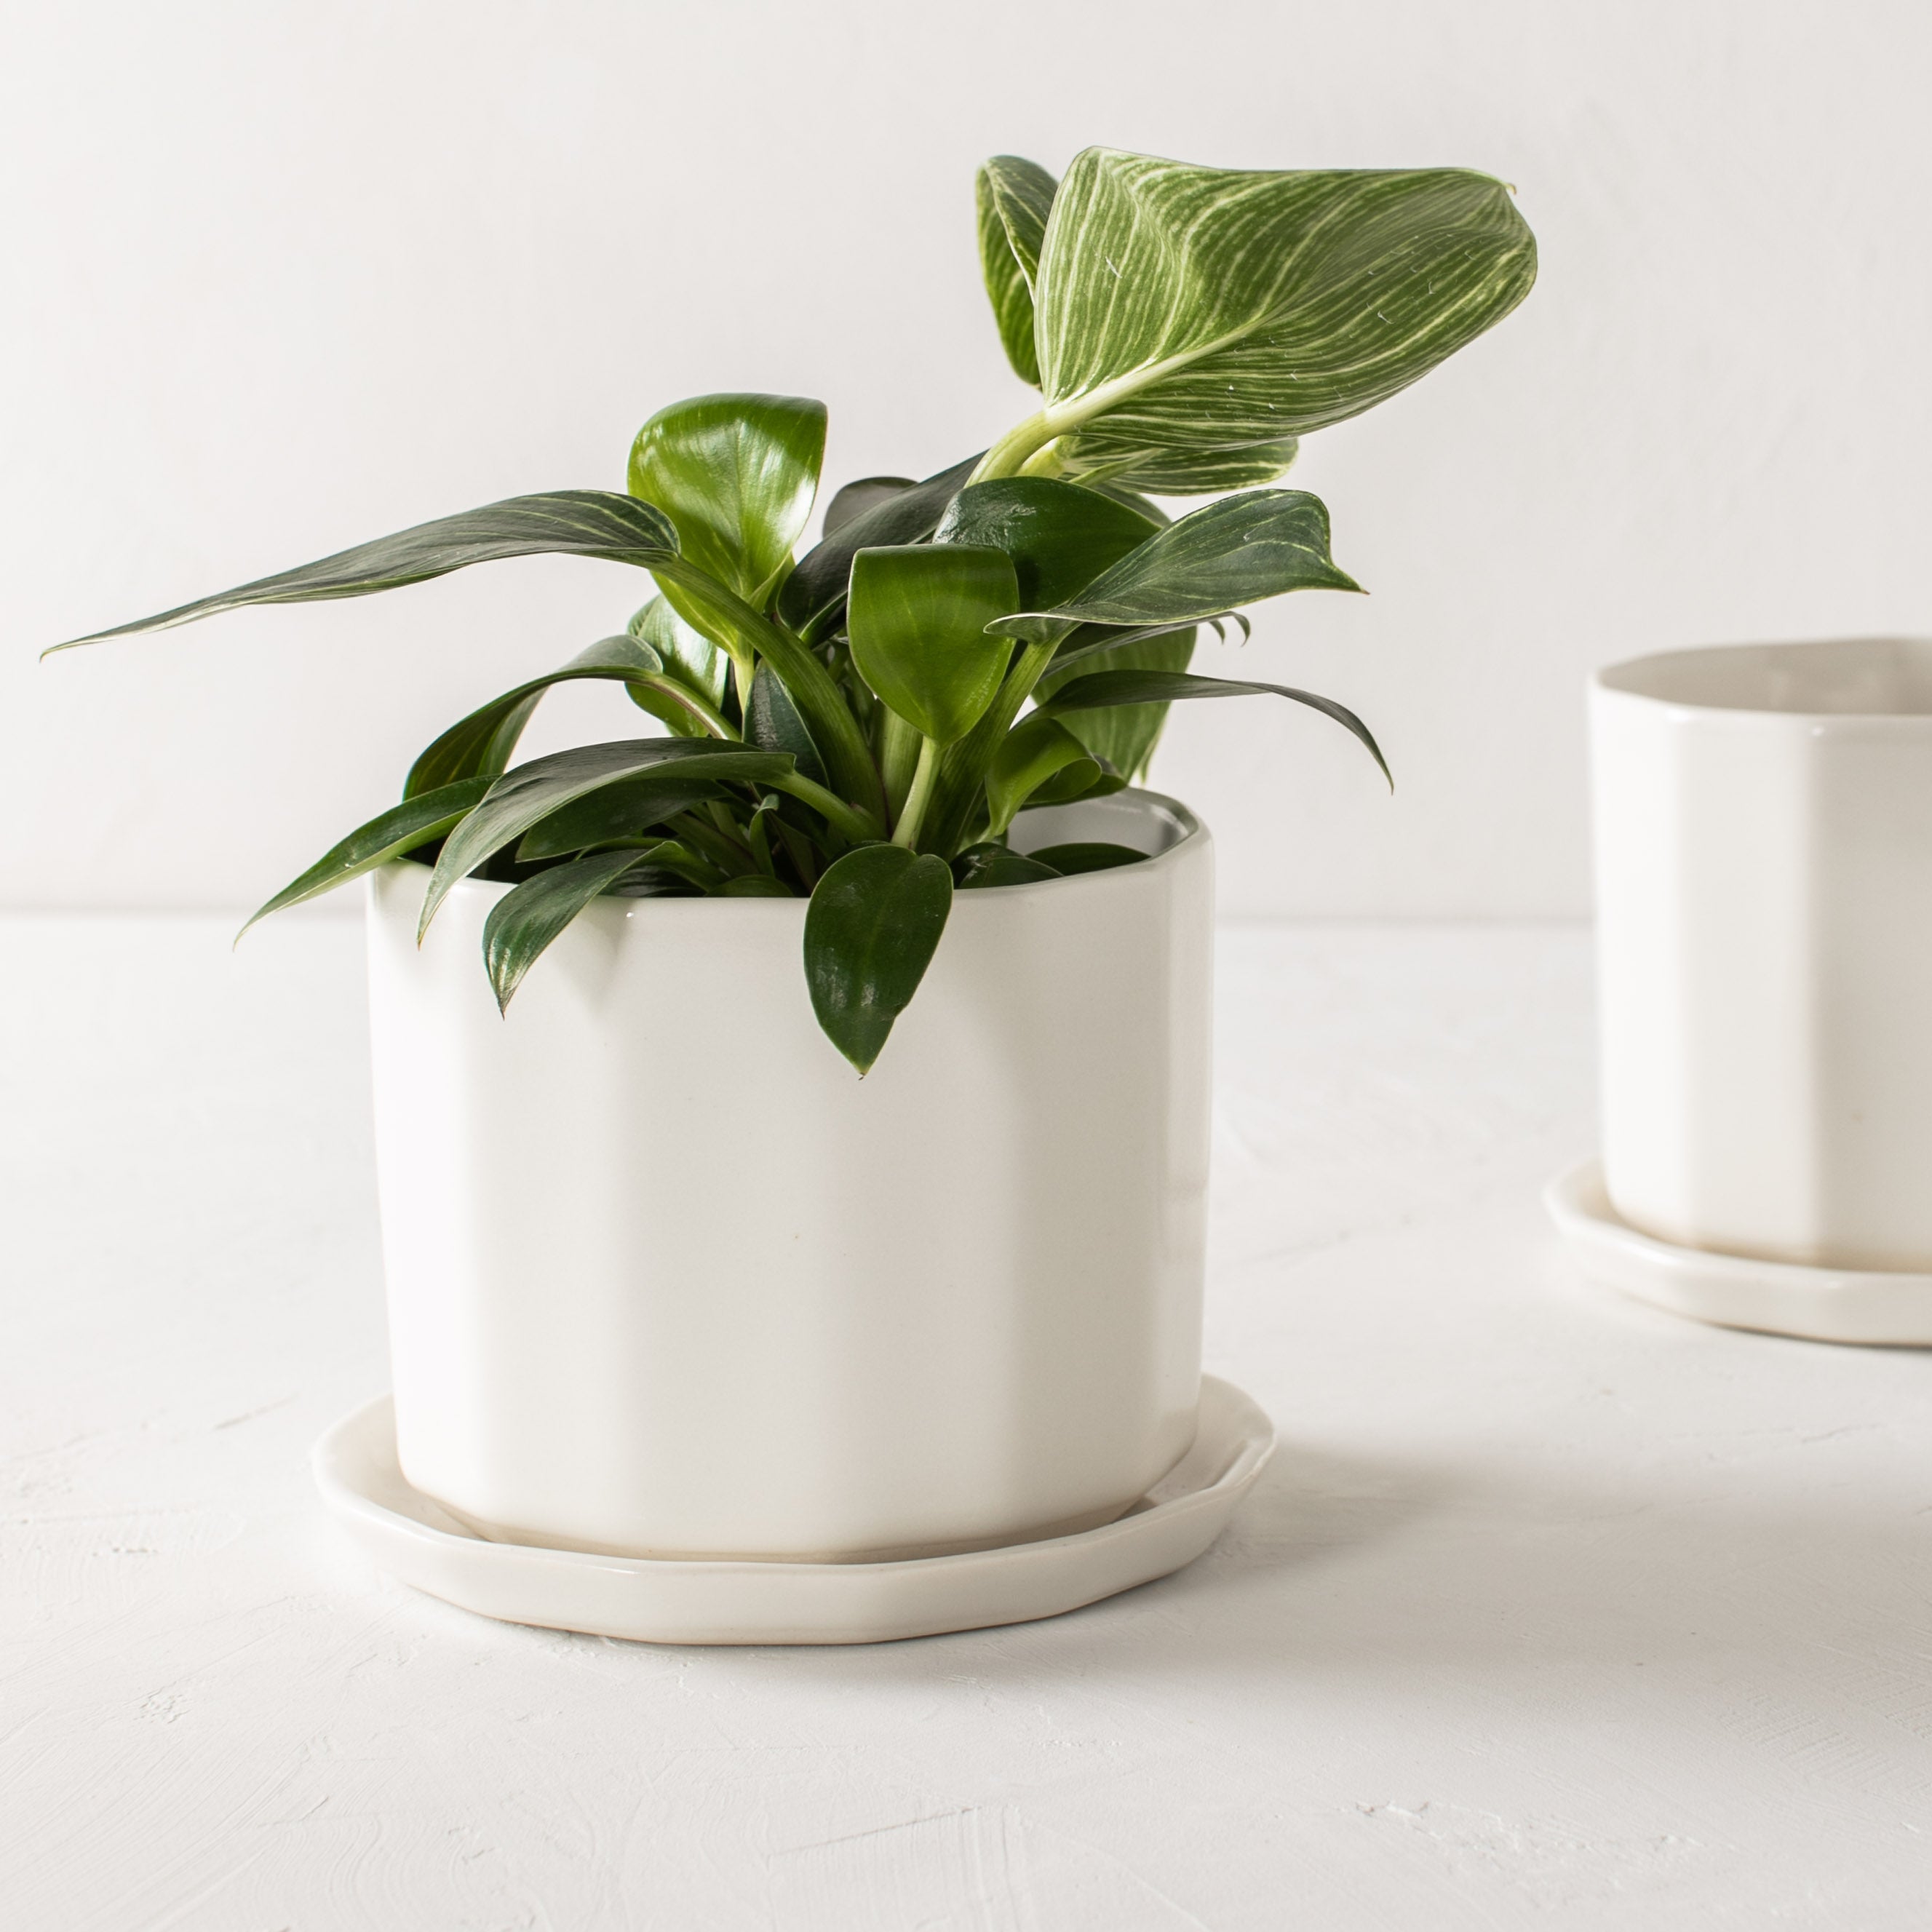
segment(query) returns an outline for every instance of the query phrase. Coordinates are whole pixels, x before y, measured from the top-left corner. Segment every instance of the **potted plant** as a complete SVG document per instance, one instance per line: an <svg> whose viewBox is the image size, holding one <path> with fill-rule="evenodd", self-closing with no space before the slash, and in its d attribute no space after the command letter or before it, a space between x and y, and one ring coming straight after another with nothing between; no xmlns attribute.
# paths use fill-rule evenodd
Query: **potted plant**
<svg viewBox="0 0 1932 1932"><path fill-rule="evenodd" d="M1125 1509L1186 1451L1196 1426L1207 1136L1210 866L1206 832L1177 802L1138 788L1171 702L1270 694L1324 712L1382 760L1368 728L1339 704L1284 685L1198 676L1187 668L1198 626L1246 626L1240 607L1296 590L1357 588L1330 556L1328 513L1312 495L1274 486L1303 436L1400 391L1509 312L1534 279L1534 242L1502 183L1468 171L1237 172L1090 148L1058 183L1037 165L1001 157L978 176L979 242L1001 341L1038 402L985 451L928 478L867 477L832 497L818 545L794 558L818 485L826 410L800 398L714 394L662 410L635 438L626 491L548 492L440 520L80 642L162 628L246 605L369 595L492 560L561 551L642 569L656 590L621 631L463 716L416 760L401 796L268 902L264 914L368 875L380 1169L401 1466L413 1484L485 1536L590 1552L844 1560L987 1547L1100 1523ZM548 689L584 678L616 682L662 729L514 764L518 737ZM1153 497L1213 499L1172 520Z"/></svg>

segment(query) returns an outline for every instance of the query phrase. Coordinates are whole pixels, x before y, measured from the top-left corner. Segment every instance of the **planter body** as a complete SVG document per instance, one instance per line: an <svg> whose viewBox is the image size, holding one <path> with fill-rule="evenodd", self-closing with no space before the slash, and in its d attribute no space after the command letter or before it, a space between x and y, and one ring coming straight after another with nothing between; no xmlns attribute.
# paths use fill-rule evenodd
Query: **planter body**
<svg viewBox="0 0 1932 1932"><path fill-rule="evenodd" d="M987 1546L1105 1522L1138 1499L1190 1447L1197 1408L1209 1094L1211 856L1205 831L1171 800L1140 792L1023 816L1024 843L1106 838L1160 854L1148 863L1029 886L962 892L920 994L862 1082L816 1028L800 965L803 901L600 898L550 946L500 1018L482 968L481 927L504 886L465 881L415 945L425 870L394 864L374 878L369 928L376 1121L400 1466L412 1484L485 1534L559 1547L654 1555L855 1559Z"/></svg>
<svg viewBox="0 0 1932 1932"><path fill-rule="evenodd" d="M1637 660L1598 673L1591 690L1606 1187L1618 1215L1642 1232L1683 1244L1786 1262L1850 1269L1932 1269L1932 644L1866 640L1688 651Z"/></svg>

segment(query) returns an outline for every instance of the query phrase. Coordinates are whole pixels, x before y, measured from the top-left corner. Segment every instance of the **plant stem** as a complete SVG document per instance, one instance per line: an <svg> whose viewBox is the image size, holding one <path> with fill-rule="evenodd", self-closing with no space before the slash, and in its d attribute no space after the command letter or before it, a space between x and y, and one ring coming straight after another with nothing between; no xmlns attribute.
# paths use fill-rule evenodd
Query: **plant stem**
<svg viewBox="0 0 1932 1932"><path fill-rule="evenodd" d="M848 803L824 788L794 772L780 778L764 781L773 789L788 794L815 809L853 844L874 842L881 837L882 826L871 814Z"/></svg>
<svg viewBox="0 0 1932 1932"><path fill-rule="evenodd" d="M895 824L904 809L921 749L921 737L916 728L882 704L879 708L882 720L879 732L879 763L886 793L889 820Z"/></svg>
<svg viewBox="0 0 1932 1932"><path fill-rule="evenodd" d="M922 736L916 770L904 808L892 835L892 843L910 850L914 848L939 769L940 748L934 739Z"/></svg>

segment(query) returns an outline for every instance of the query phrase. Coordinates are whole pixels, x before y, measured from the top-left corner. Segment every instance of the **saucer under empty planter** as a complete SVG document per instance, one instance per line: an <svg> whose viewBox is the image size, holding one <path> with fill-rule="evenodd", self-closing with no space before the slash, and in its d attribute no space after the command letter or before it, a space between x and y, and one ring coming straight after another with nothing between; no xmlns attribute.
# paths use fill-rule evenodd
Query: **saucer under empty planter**
<svg viewBox="0 0 1932 1932"><path fill-rule="evenodd" d="M409 1486L398 1466L391 1399L379 1397L333 1426L316 1444L314 1473L325 1503L371 1560L403 1582L461 1607L504 1621L634 1640L687 1645L837 1644L886 1641L1034 1620L1066 1612L1180 1569L1208 1548L1269 1459L1275 1436L1269 1418L1238 1388L1204 1377L1197 1439L1182 1462L1120 1519L1078 1534L978 1552L891 1562L827 1563L664 1559L594 1555L481 1539Z"/></svg>
<svg viewBox="0 0 1932 1932"><path fill-rule="evenodd" d="M1682 1246L1640 1232L1618 1216L1605 1191L1600 1162L1592 1159L1558 1175L1545 1190L1544 1204L1588 1278L1677 1314L1721 1325L1837 1342L1932 1346L1932 1274L1826 1269L1751 1258Z"/></svg>

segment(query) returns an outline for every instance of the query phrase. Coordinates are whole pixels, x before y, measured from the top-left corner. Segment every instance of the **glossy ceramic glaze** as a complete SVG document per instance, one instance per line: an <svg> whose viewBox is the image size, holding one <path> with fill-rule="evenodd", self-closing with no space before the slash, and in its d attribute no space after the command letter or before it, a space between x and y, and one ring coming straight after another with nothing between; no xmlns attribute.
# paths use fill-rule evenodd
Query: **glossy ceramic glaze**
<svg viewBox="0 0 1932 1932"><path fill-rule="evenodd" d="M1672 1243L1804 1265L1870 1270L1932 1270L1932 644L1893 639L1693 650L1636 660L1598 674L1591 694L1602 1043L1604 1183L1617 1214L1633 1228Z"/></svg>
<svg viewBox="0 0 1932 1932"><path fill-rule="evenodd" d="M376 1118L400 1466L411 1485L484 1534L560 1548L674 1556L850 1561L988 1546L1089 1528L1127 1508L1185 1454L1196 1429L1207 1164L1212 876L1208 835L1172 801L1136 792L1022 817L1019 844L1107 838L1157 854L1150 862L1028 886L961 893L926 984L862 1082L817 1029L800 968L802 901L601 898L552 946L500 1018L479 958L482 922L503 886L459 885L417 950L423 868L392 865L374 880L369 937Z"/></svg>

